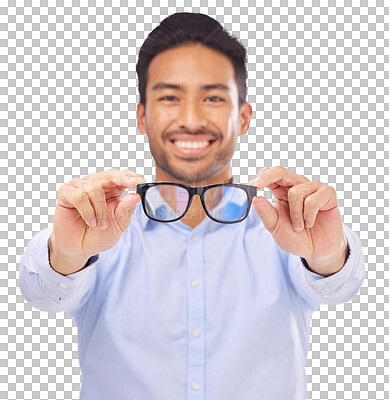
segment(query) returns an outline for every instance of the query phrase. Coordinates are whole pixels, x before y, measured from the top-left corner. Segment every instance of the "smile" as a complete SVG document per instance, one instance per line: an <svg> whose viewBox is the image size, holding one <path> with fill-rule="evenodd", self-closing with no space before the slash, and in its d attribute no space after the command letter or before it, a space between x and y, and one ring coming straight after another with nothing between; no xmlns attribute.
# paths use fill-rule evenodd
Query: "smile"
<svg viewBox="0 0 389 400"><path fill-rule="evenodd" d="M191 141L176 141L175 140L174 145L182 148L187 148L194 149L201 148L205 147L209 145L209 141L203 141L199 142Z"/></svg>
<svg viewBox="0 0 389 400"><path fill-rule="evenodd" d="M189 155L196 155L201 154L209 149L212 145L212 143L216 140L206 141L182 141L178 140L176 141L170 141L170 143L172 143L174 149L177 153Z"/></svg>

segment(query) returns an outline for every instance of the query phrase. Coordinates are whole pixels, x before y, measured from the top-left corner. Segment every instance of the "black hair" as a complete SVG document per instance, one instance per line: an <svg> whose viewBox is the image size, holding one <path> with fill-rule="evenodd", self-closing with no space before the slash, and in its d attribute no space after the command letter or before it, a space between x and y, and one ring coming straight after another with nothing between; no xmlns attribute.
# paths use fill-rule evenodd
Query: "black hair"
<svg viewBox="0 0 389 400"><path fill-rule="evenodd" d="M246 66L246 50L239 40L225 31L220 23L214 19L204 14L196 13L183 12L173 14L164 19L147 37L140 49L136 70L138 77L138 87L140 95L140 102L146 107L146 95L147 73L149 64L156 55L165 50L180 46L186 44L199 43L209 47L222 53L230 59L234 67L236 83L237 83L239 99L239 109L246 100L247 87L246 86L247 73Z"/></svg>

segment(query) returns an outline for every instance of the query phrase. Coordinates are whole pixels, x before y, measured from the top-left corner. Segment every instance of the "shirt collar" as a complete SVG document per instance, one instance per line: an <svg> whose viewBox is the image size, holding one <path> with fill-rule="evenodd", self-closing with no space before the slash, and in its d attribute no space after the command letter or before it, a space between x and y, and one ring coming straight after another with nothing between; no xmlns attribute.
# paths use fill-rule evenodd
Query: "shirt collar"
<svg viewBox="0 0 389 400"><path fill-rule="evenodd" d="M146 230L150 229L158 224L174 225L181 228L187 229L192 233L192 229L183 223L179 220L174 222L168 223L154 221L148 218L144 212L141 201L139 201L133 214L132 218L138 221L140 225L142 230ZM201 226L210 224L217 225L215 228L226 226L226 224L217 223L206 216L204 220L194 229L196 229ZM234 176L232 176L232 183L238 183ZM178 224L176 223L181 222Z"/></svg>

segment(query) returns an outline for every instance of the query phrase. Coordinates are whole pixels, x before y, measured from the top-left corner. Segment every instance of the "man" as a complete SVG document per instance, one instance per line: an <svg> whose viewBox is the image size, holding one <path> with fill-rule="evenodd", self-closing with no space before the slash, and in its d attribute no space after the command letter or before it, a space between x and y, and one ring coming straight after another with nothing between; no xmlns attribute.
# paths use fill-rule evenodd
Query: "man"
<svg viewBox="0 0 389 400"><path fill-rule="evenodd" d="M305 398L305 364L309 343L310 317L319 304L337 304L351 300L358 292L365 275L362 249L358 236L342 224L335 189L281 167L264 167L249 184L260 189L269 188L275 199L275 207L262 196L254 196L248 217L238 223L224 224L207 217L199 196L194 196L185 216L171 224L146 218L138 193L122 195L127 188L133 189L145 179L133 171L108 170L73 179L59 189L53 227L38 233L30 242L21 260L20 287L24 297L36 308L50 312L65 311L75 319L78 328L80 365L83 376L80 400L119 399L154 400L204 399L227 400L301 400ZM252 109L246 101L245 51L238 41L227 34L216 20L202 14L178 13L167 17L149 36L141 48L137 67L140 95L137 111L138 129L147 136L156 165L155 182L171 182L195 187L234 182L230 165L238 136L248 132Z"/></svg>

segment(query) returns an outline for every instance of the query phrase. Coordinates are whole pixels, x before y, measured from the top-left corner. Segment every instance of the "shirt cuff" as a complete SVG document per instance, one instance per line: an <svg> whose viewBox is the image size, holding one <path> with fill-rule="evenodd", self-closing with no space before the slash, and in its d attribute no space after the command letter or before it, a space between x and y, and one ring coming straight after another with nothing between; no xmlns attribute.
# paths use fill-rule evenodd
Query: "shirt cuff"
<svg viewBox="0 0 389 400"><path fill-rule="evenodd" d="M52 268L49 262L49 258L48 241L52 233L52 228L48 228L37 234L34 249L32 255L34 259L33 265L35 265L39 274L40 285L45 294L48 296L52 303L57 303L67 298L87 280L92 272L91 266L95 265L99 259L99 254L89 258L87 263L84 268L72 274L66 275L66 276L59 273Z"/></svg>

